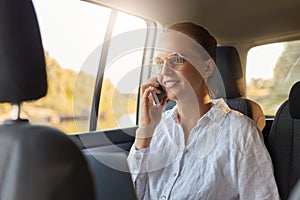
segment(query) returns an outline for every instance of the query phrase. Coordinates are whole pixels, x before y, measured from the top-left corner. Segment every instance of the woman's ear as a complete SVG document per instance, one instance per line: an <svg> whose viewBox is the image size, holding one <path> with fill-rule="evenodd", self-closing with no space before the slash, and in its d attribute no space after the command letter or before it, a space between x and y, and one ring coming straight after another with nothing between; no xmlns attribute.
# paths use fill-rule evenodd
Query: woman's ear
<svg viewBox="0 0 300 200"><path fill-rule="evenodd" d="M204 73L204 77L203 77L207 82L207 79L213 75L216 65L213 59L211 58L207 60Z"/></svg>

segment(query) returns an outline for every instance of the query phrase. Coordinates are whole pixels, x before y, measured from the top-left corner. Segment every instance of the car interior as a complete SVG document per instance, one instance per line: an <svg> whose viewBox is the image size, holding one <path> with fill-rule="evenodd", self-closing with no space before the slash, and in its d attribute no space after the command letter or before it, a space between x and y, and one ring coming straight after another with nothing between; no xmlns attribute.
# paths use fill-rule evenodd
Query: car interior
<svg viewBox="0 0 300 200"><path fill-rule="evenodd" d="M117 12L121 12L146 20L146 40L141 42L146 46L142 50L142 66L139 72L137 90L142 83L150 77L149 71L144 67L153 55L153 49L146 49L147 45L151 46L156 40L156 29L179 22L190 21L205 27L214 35L218 42L217 53L217 64L225 89L225 93L216 93L216 98L224 98L229 107L248 116L256 123L272 159L276 182L281 199L300 199L300 161L299 157L300 147L300 76L293 81L289 89L284 89L286 99L276 109L276 113L271 117L260 103L273 94L271 89L267 95L255 99L249 97L246 77L248 52L254 47L274 43L300 41L300 1L290 0L240 1L236 0L226 1L191 0L181 1L177 0L151 1L129 0L87 0L79 1L94 7L102 6L112 9L97 64L94 83L90 89L92 94L88 117L87 128L73 133L68 133L50 125L36 125L21 114L22 107L44 97L51 86L47 80L48 69L41 34L47 31L39 24L34 3L30 0L19 2L0 0L0 102L12 105L12 116L0 124L0 147L1 151L0 168L0 199L10 200L27 199L135 199L134 187L130 179L130 174L126 164L112 160L117 159L123 160L128 153L135 139L135 132L139 125L139 95L136 91L135 117L132 125L124 127L118 126L106 129L100 128L99 121L109 115L101 111L104 80L107 60L111 59L108 51L114 47L110 45ZM296 59L290 69L295 71L300 69L300 47L293 52ZM104 162L114 162L116 166L124 165L125 171L110 169ZM116 44L117 48L124 50L129 43ZM80 98L80 91L78 97L73 97L73 107L77 107L75 98ZM174 106L174 102L168 102L166 110ZM85 84L78 75L77 83ZM131 102L131 97L126 95L126 102ZM70 118L76 122L75 113ZM55 14L51 12L50 19Z"/></svg>

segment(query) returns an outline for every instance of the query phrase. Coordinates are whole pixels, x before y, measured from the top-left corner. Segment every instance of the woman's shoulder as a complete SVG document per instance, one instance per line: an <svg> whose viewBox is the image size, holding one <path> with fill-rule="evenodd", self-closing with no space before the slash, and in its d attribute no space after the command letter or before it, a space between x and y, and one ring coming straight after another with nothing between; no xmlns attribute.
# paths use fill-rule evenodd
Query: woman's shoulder
<svg viewBox="0 0 300 200"><path fill-rule="evenodd" d="M219 122L222 130L226 133L226 137L230 138L234 140L239 140L243 141L248 140L252 138L260 138L262 134L260 132L254 121L247 116L238 111L229 108L228 106L222 98L215 103L215 111L218 115L222 115L225 117L217 117L214 119L218 119L217 123Z"/></svg>
<svg viewBox="0 0 300 200"><path fill-rule="evenodd" d="M223 115L225 116L224 121L224 126L236 127L240 127L240 126L244 127L251 126L255 125L254 121L247 116L236 110L231 109L226 103L223 99L215 99L217 100L213 100L214 105L214 109L221 115Z"/></svg>
<svg viewBox="0 0 300 200"><path fill-rule="evenodd" d="M237 111L233 110L231 110L228 114L225 121L224 126L226 126L228 131L227 130L227 135L233 143L238 144L243 147L242 149L248 148L250 144L255 144L264 142L263 141L263 137L257 126L254 121L247 116Z"/></svg>
<svg viewBox="0 0 300 200"><path fill-rule="evenodd" d="M233 128L244 129L253 129L258 130L258 129L255 123L252 119L238 111L231 109L226 118L226 126L229 126Z"/></svg>

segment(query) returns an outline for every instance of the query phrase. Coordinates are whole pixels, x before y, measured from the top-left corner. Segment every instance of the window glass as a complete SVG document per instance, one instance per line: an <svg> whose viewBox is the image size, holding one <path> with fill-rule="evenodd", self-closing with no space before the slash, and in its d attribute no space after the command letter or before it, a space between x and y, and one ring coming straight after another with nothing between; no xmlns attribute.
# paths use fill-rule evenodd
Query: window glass
<svg viewBox="0 0 300 200"><path fill-rule="evenodd" d="M50 125L60 129L66 133L72 133L89 131L90 116L95 84L99 66L102 49L112 11L112 9L88 2L73 0L66 0L62 1L56 0L49 1L39 0L33 0L40 28L45 55L48 80L48 91L46 97L34 102L23 103L21 113L21 117L29 119L31 123L36 124ZM137 98L141 67L143 56L143 46L146 40L147 24L143 19L122 12L118 12L112 35L111 43L109 49L102 88L97 128L102 130L106 129L127 127L135 125L137 110ZM8 104L0 104L0 123L11 117L10 111L12 107ZM132 47L131 40L135 41L139 44ZM142 31L134 31L142 28ZM129 32L136 32L133 34Z"/></svg>
<svg viewBox="0 0 300 200"><path fill-rule="evenodd" d="M300 40L296 41L286 42L280 43L276 43L255 47L249 50L247 61L246 75L247 89L247 97L251 98L258 102L263 108L265 115L270 116L274 116L279 107L287 98L291 87L295 82L300 80Z"/></svg>
<svg viewBox="0 0 300 200"><path fill-rule="evenodd" d="M136 125L138 90L145 43L147 31L147 25L145 20L122 12L118 12L114 29L113 31L106 64L103 83L101 92L97 130L103 130L107 129L131 127Z"/></svg>
<svg viewBox="0 0 300 200"><path fill-rule="evenodd" d="M43 45L45 53L48 81L48 93L45 97L35 102L23 103L21 116L30 120L31 123L48 125L56 127L67 133L72 133L80 131L88 130L88 119L93 95L95 78L97 70L98 64L93 63L87 68L82 66L88 64L86 59L97 54L99 62L101 50L99 47L103 42L108 22L110 17L111 9L82 1L74 0L53 0L49 1L41 0L32 0L36 11L41 33ZM9 117L9 105L3 103L0 108L0 122ZM77 94L80 93L80 98L72 98Z"/></svg>

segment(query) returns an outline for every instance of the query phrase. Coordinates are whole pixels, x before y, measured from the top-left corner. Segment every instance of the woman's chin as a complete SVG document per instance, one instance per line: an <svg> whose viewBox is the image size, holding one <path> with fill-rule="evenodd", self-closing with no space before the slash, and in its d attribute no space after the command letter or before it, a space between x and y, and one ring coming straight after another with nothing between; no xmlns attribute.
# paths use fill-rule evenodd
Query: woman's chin
<svg viewBox="0 0 300 200"><path fill-rule="evenodd" d="M169 100L177 100L177 99L179 92L180 91L175 90L167 89L167 96Z"/></svg>

